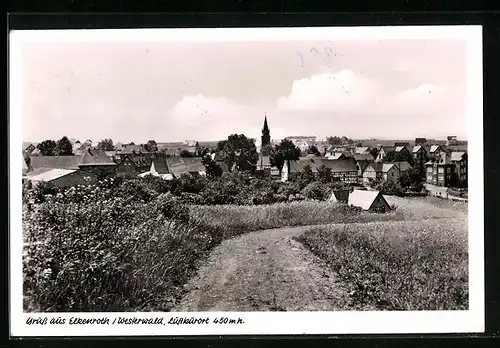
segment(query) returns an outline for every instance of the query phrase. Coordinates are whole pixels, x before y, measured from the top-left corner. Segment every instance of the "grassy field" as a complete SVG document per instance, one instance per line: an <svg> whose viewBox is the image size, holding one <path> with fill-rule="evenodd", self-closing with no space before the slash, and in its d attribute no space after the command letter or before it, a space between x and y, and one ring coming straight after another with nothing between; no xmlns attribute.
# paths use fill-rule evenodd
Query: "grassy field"
<svg viewBox="0 0 500 348"><path fill-rule="evenodd" d="M320 257L338 274L339 278L350 290L350 308L361 310L435 310L468 309L468 288L467 205L438 199L420 198L409 199L388 197L387 200L398 205L399 214L405 217L404 221L394 221L346 224L314 227L307 231L297 238L315 254Z"/></svg>
<svg viewBox="0 0 500 348"><path fill-rule="evenodd" d="M262 206L186 206L185 209L167 196L161 196L147 203L131 203L118 196L78 203L66 203L62 198L41 204L31 212L24 211L23 222L24 236L27 244L24 251L24 279L25 311L168 311L184 293L184 286L212 249L224 240L252 231L277 227L394 219L394 214L369 214L349 207L323 202L300 202Z"/></svg>

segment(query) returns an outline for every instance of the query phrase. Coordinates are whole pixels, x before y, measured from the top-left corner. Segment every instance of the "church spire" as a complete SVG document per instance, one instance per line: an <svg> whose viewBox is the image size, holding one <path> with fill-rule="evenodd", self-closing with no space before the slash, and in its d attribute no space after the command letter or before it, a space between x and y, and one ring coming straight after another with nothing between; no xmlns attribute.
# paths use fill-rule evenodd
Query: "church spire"
<svg viewBox="0 0 500 348"><path fill-rule="evenodd" d="M269 130L267 120L267 115L265 115L264 125L263 128L263 132L269 132Z"/></svg>
<svg viewBox="0 0 500 348"><path fill-rule="evenodd" d="M261 145L261 146L265 147L264 146L270 145L270 140L271 140L270 136L270 132L267 121L267 115L265 115L264 125L262 130Z"/></svg>

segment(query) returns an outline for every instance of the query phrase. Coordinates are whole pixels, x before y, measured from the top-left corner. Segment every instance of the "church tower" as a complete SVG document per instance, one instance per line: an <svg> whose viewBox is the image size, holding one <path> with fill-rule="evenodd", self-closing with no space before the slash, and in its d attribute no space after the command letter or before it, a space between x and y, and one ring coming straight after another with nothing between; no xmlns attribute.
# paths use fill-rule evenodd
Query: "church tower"
<svg viewBox="0 0 500 348"><path fill-rule="evenodd" d="M265 116L264 125L262 131L261 143L261 147L263 147L267 146L271 144L270 132L267 121L267 116Z"/></svg>

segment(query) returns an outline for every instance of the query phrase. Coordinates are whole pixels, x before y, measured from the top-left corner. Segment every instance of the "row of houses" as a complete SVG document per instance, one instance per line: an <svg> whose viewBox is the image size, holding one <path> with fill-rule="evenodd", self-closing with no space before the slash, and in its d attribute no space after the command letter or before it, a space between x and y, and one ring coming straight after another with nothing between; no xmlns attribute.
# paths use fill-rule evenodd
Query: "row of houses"
<svg viewBox="0 0 500 348"><path fill-rule="evenodd" d="M171 179L186 173L197 175L205 175L205 167L202 162L201 158L195 157L169 157L158 155L149 157L130 155L126 155L116 162L103 151L89 148L80 155L64 156L34 156L23 162L23 179L36 183L42 181L49 182L61 187L95 182L103 174L126 174L146 176L147 175L160 176L165 179Z"/></svg>

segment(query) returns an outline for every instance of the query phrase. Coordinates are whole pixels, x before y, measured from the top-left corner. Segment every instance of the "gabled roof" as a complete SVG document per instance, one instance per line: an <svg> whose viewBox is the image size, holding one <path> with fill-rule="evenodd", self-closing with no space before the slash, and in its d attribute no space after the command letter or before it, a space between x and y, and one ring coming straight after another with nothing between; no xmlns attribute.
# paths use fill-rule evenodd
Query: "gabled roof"
<svg viewBox="0 0 500 348"><path fill-rule="evenodd" d="M151 173L166 174L170 174L170 171L169 171L166 159L158 158L156 158L152 160L151 167Z"/></svg>
<svg viewBox="0 0 500 348"><path fill-rule="evenodd" d="M42 168L59 169L77 169L80 162L81 156L35 156L30 158L30 169L35 170Z"/></svg>
<svg viewBox="0 0 500 348"><path fill-rule="evenodd" d="M335 154L331 154L327 157L325 158L332 160L347 159L347 155L346 157L344 153L333 153Z"/></svg>
<svg viewBox="0 0 500 348"><path fill-rule="evenodd" d="M432 153L433 153L437 150L439 149L443 150L443 147L440 145L431 145L429 152Z"/></svg>
<svg viewBox="0 0 500 348"><path fill-rule="evenodd" d="M30 176L30 180L35 181L42 181L49 182L73 173L77 172L77 170L63 169L51 169L49 170L44 172L40 174L34 176Z"/></svg>
<svg viewBox="0 0 500 348"><path fill-rule="evenodd" d="M95 149L86 149L84 153L81 155L81 159L78 166L114 166L115 164L103 151Z"/></svg>
<svg viewBox="0 0 500 348"><path fill-rule="evenodd" d="M412 153L416 153L422 150L425 151L426 151L425 147L424 147L421 145L417 145L413 147Z"/></svg>
<svg viewBox="0 0 500 348"><path fill-rule="evenodd" d="M393 162L398 168L400 171L404 172L408 170L414 168L406 161L402 161L398 162Z"/></svg>
<svg viewBox="0 0 500 348"><path fill-rule="evenodd" d="M37 145L37 143L29 142L23 142L22 147L23 150L27 149L29 146L33 146L36 147Z"/></svg>
<svg viewBox="0 0 500 348"><path fill-rule="evenodd" d="M330 195L329 200L329 201L334 202L348 203L349 195L350 191L349 189L346 189L342 190L333 190Z"/></svg>
<svg viewBox="0 0 500 348"><path fill-rule="evenodd" d="M386 173L394 167L396 165L393 163L382 163L381 170L384 173Z"/></svg>
<svg viewBox="0 0 500 348"><path fill-rule="evenodd" d="M404 150L405 149L407 148L404 146L396 146L395 149L396 152L400 152Z"/></svg>
<svg viewBox="0 0 500 348"><path fill-rule="evenodd" d="M175 175L179 175L185 173L198 172L198 173L207 171L202 162L202 158L198 157L173 157L171 158L167 158L167 164L170 171L172 173Z"/></svg>
<svg viewBox="0 0 500 348"><path fill-rule="evenodd" d="M354 191L349 195L348 204L353 205L361 208L365 210L369 210L377 199L383 199L387 205L387 203L385 199L379 191L352 190Z"/></svg>
<svg viewBox="0 0 500 348"><path fill-rule="evenodd" d="M41 153L41 151L37 148L35 148L30 154L30 156L39 156Z"/></svg>
<svg viewBox="0 0 500 348"><path fill-rule="evenodd" d="M457 161L461 161L463 157L466 153L467 152L452 152L451 155L451 160L452 162Z"/></svg>
<svg viewBox="0 0 500 348"><path fill-rule="evenodd" d="M369 165L375 172L379 172L386 173L393 167L396 165L393 163L385 163L373 162L375 163L370 163Z"/></svg>
<svg viewBox="0 0 500 348"><path fill-rule="evenodd" d="M362 154L369 150L369 148L367 147L356 147L354 152L356 153L354 154Z"/></svg>

